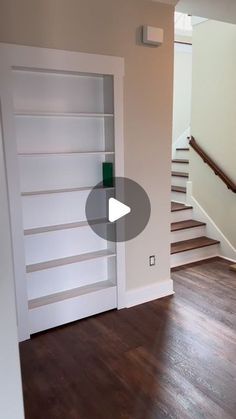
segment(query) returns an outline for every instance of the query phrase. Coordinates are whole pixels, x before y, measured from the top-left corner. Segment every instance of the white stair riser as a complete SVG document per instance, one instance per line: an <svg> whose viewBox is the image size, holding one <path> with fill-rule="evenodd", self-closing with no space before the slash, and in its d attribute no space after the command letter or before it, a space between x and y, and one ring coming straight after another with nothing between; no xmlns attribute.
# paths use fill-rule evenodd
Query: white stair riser
<svg viewBox="0 0 236 419"><path fill-rule="evenodd" d="M175 158L178 159L188 159L189 157L189 151L182 151L176 150L175 153Z"/></svg>
<svg viewBox="0 0 236 419"><path fill-rule="evenodd" d="M30 300L53 294L71 289L87 286L104 280L104 278L108 278L108 264L113 266L113 274L112 276L110 267L109 272L112 277L111 279L115 279L115 265L114 267L115 257L111 258L100 258L83 262L64 265L49 269L41 270L27 274L27 281L28 297Z"/></svg>
<svg viewBox="0 0 236 419"><path fill-rule="evenodd" d="M192 219L192 209L188 209L188 210L177 211L171 212L171 222L177 222Z"/></svg>
<svg viewBox="0 0 236 419"><path fill-rule="evenodd" d="M189 164L177 163L172 163L172 171L185 172L189 173Z"/></svg>
<svg viewBox="0 0 236 419"><path fill-rule="evenodd" d="M174 186L181 186L186 187L186 186L188 179L188 178L176 176L172 176L171 181L171 185Z"/></svg>
<svg viewBox="0 0 236 419"><path fill-rule="evenodd" d="M96 314L113 309L117 307L117 287L115 286L103 290L90 293L51 304L46 305L33 309L29 311L30 333L35 333L77 320Z"/></svg>
<svg viewBox="0 0 236 419"><path fill-rule="evenodd" d="M218 256L219 254L219 245L215 245L209 246L198 249L192 250L171 255L171 267L175 267L205 259L212 257Z"/></svg>
<svg viewBox="0 0 236 419"><path fill-rule="evenodd" d="M172 232L171 233L171 243L173 243L181 241L195 238L200 237L205 235L205 226L199 226L201 227L197 227L183 230Z"/></svg>
<svg viewBox="0 0 236 419"><path fill-rule="evenodd" d="M181 193L172 191L171 194L171 200L177 202L185 204L186 202L186 193Z"/></svg>

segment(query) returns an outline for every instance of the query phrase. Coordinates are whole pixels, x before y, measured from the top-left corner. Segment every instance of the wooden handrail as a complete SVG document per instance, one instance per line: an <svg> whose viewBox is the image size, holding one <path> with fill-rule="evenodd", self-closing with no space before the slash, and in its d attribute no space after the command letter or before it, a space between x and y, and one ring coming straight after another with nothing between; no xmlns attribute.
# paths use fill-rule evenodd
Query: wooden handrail
<svg viewBox="0 0 236 419"><path fill-rule="evenodd" d="M229 189L233 192L236 193L236 185L223 171L209 156L201 147L196 141L194 137L192 136L188 138L190 139L189 143L190 145L197 153L203 160L214 172L226 185L228 189Z"/></svg>

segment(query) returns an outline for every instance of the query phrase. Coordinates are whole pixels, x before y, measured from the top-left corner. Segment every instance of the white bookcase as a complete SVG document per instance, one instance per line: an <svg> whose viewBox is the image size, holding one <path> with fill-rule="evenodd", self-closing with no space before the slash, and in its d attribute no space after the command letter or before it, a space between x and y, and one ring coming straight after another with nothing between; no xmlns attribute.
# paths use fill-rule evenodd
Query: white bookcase
<svg viewBox="0 0 236 419"><path fill-rule="evenodd" d="M116 176L123 176L123 102L122 98L123 82L123 59L119 58L27 47L1 45L1 55L7 62L1 72L5 87L1 84L2 115L7 166L12 229L14 254L16 289L20 340L26 339L31 334L108 310L124 307L125 276L124 267L124 245L107 242L95 234L86 221L85 208L86 200L90 191L97 183L102 181L102 162L106 161L113 162ZM106 230L106 222L102 217L104 202L104 195L110 193L109 187L96 190L98 206L101 210L101 217L94 220ZM16 217L17 211L23 215ZM20 275L16 274L19 267Z"/></svg>

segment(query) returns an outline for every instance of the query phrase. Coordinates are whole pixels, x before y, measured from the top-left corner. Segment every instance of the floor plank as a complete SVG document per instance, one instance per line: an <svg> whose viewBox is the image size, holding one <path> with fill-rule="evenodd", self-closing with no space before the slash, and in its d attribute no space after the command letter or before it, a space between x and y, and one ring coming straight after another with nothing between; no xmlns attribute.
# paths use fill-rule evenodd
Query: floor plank
<svg viewBox="0 0 236 419"><path fill-rule="evenodd" d="M128 309L110 312L36 335L29 341L22 343L20 347L26 419L162 419L166 418L187 419L231 419L235 418L236 404L236 294L235 289L236 273L229 269L230 263L222 259L216 258L210 260L180 268L175 268L172 273L176 292L173 297L169 297Z"/></svg>

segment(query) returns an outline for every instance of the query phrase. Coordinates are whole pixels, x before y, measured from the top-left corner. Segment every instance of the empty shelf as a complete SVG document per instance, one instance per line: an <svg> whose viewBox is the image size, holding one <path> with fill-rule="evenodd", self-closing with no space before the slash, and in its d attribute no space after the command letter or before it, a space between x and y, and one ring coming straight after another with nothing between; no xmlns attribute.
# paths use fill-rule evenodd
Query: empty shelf
<svg viewBox="0 0 236 419"><path fill-rule="evenodd" d="M22 192L21 195L23 196L29 196L47 194L63 193L70 192L75 192L92 190L95 187L93 186L88 186L86 187L67 188L62 189L48 190L32 191L26 192ZM114 187L107 188L103 187L98 188L96 189L105 190L114 189Z"/></svg>
<svg viewBox="0 0 236 419"><path fill-rule="evenodd" d="M24 235L31 235L45 233L49 232L62 230L69 229L84 227L89 225L88 221L83 221L71 223L61 224L48 226L33 228L24 230ZM91 219L90 224L103 224L108 223L108 219L103 218L103 219L92 220Z"/></svg>
<svg viewBox="0 0 236 419"><path fill-rule="evenodd" d="M18 111L14 112L15 116L24 117L79 117L89 117L93 118L102 117L113 117L114 115L115 114L107 113L93 113L73 112L63 112L39 111L21 110L23 111Z"/></svg>
<svg viewBox="0 0 236 419"><path fill-rule="evenodd" d="M64 151L66 152L47 152L27 153L18 153L18 156L21 157L38 157L57 156L64 156L77 155L75 154L82 155L112 155L115 153L112 151L76 151L68 152Z"/></svg>
<svg viewBox="0 0 236 419"><path fill-rule="evenodd" d="M90 285L72 289L45 296L36 299L30 300L28 304L29 308L29 309L33 309L50 304L56 303L67 299L74 298L87 294L94 292L117 286L110 280L106 280L106 281L99 282Z"/></svg>
<svg viewBox="0 0 236 419"><path fill-rule="evenodd" d="M47 269L51 269L57 267L70 264L82 262L93 259L104 257L111 257L115 256L115 253L108 250L101 250L99 251L98 251L76 255L68 257L57 259L47 261L29 265L26 266L26 272L29 273Z"/></svg>

